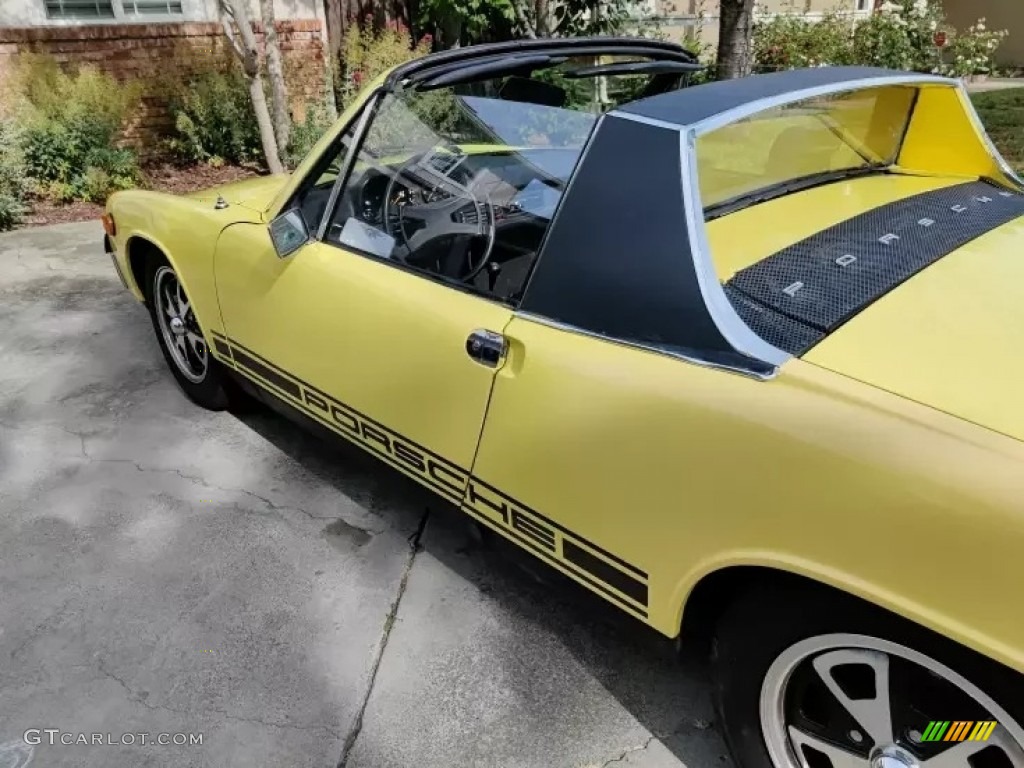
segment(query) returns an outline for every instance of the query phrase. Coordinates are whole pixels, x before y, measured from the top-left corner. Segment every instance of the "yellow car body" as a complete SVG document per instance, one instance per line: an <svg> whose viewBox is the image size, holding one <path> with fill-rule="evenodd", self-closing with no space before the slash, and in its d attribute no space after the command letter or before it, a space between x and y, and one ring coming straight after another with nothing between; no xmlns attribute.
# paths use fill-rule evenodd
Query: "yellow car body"
<svg viewBox="0 0 1024 768"><path fill-rule="evenodd" d="M1024 614L1017 609L1017 589L1024 581L1024 359L1024 301L1024 217L1007 222L964 245L883 296L807 351L754 376L609 337L454 288L314 238L291 256L279 259L267 231L317 161L362 110L354 103L291 176L260 178L184 198L137 191L116 194L107 206L117 226L108 246L134 297L144 301L140 260L147 249L158 248L179 276L217 361L311 419L372 453L558 570L669 637L680 634L696 595L712 604L728 595L717 590L734 576L757 581L784 572L849 593L923 625L1019 672L1024 672ZM957 84L930 78L917 83L917 105L899 163L887 175L849 178L751 205L701 224L721 282L764 258L846 219L902 199L984 177L1017 195L1019 183L998 160ZM465 340L477 328L503 335L505 347L496 369L467 357ZM366 90L364 102L382 88L384 76Z"/></svg>

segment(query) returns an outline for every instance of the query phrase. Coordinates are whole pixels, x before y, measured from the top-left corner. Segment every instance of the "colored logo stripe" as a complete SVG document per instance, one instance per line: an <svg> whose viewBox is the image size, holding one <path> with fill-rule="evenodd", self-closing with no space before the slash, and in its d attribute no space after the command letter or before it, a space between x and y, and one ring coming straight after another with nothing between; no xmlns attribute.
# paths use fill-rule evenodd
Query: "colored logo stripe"
<svg viewBox="0 0 1024 768"><path fill-rule="evenodd" d="M997 724L995 721L931 721L922 735L921 740L925 742L945 741L950 742L958 742L967 740L974 741L987 741Z"/></svg>
<svg viewBox="0 0 1024 768"><path fill-rule="evenodd" d="M941 740L949 726L949 721L931 721L922 736L922 741L928 742Z"/></svg>

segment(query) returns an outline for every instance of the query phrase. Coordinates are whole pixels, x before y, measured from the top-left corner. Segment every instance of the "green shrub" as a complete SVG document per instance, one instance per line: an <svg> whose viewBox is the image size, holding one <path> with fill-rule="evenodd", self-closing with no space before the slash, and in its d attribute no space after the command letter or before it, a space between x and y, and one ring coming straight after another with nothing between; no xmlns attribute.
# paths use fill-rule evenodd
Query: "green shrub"
<svg viewBox="0 0 1024 768"><path fill-rule="evenodd" d="M858 24L854 34L854 54L858 63L890 68L928 72L941 72L942 68L939 52L934 43L934 35L937 30L946 26L942 11L937 0L899 0L895 2L885 2L867 19Z"/></svg>
<svg viewBox="0 0 1024 768"><path fill-rule="evenodd" d="M19 223L25 211L25 197L28 190L23 157L20 150L20 137L14 121L10 119L0 119L0 231L10 230Z"/></svg>
<svg viewBox="0 0 1024 768"><path fill-rule="evenodd" d="M168 101L174 122L174 135L168 140L168 148L177 159L185 163L234 164L261 162L263 157L261 141L245 78L235 67L226 71L212 71L201 73L187 80L171 90Z"/></svg>
<svg viewBox="0 0 1024 768"><path fill-rule="evenodd" d="M399 23L391 22L385 29L373 29L372 19L368 17L363 26L350 25L343 39L341 50L342 64L338 87L341 107L347 107L367 84L390 67L429 54L432 40L428 34L415 43L406 27Z"/></svg>
<svg viewBox="0 0 1024 768"><path fill-rule="evenodd" d="M306 109L303 121L293 124L288 147L286 153L287 164L293 168L297 166L332 124L325 107L317 105L310 105Z"/></svg>
<svg viewBox="0 0 1024 768"><path fill-rule="evenodd" d="M84 67L74 72L63 72L52 59L44 57L25 57L15 75L21 105L17 118L23 127L20 139L27 173L38 193L61 201L78 200L102 201L110 192L136 184L139 173L136 154L129 149L117 147L120 130L139 102L139 86L118 83L114 78L91 67Z"/></svg>
<svg viewBox="0 0 1024 768"><path fill-rule="evenodd" d="M802 67L849 64L853 62L852 25L850 20L835 13L827 13L821 20L813 20L801 13L783 13L764 20L759 20L755 25L752 43L755 65L758 71L772 71Z"/></svg>
<svg viewBox="0 0 1024 768"><path fill-rule="evenodd" d="M994 53L1008 33L1006 30L987 30L986 18L981 18L965 30L956 34L951 43L949 60L945 67L946 73L958 77L965 77L978 74L990 74L994 69Z"/></svg>

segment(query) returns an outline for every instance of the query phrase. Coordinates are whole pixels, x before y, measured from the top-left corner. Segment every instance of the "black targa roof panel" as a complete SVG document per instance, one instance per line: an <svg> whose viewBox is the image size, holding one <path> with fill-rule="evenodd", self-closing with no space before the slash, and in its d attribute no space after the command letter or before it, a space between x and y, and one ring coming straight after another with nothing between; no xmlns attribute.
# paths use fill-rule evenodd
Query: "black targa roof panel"
<svg viewBox="0 0 1024 768"><path fill-rule="evenodd" d="M767 372L771 367L738 353L721 332L702 295L685 216L680 132L607 115L600 121L581 160L550 229L521 306L522 310L608 337L689 355L720 365Z"/></svg>

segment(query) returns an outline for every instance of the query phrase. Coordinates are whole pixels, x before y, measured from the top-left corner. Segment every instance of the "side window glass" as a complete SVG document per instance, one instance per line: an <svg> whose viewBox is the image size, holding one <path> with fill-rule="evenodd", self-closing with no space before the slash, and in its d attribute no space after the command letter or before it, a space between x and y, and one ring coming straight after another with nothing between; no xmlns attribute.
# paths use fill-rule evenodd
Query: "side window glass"
<svg viewBox="0 0 1024 768"><path fill-rule="evenodd" d="M460 284L504 301L518 301L552 215L595 119L594 115L551 106L559 88L539 82L547 103L525 103L499 97L501 92L463 93L451 88L423 92L409 91L386 96L369 126L346 185L329 220L326 240L343 248L404 265L442 282Z"/></svg>

